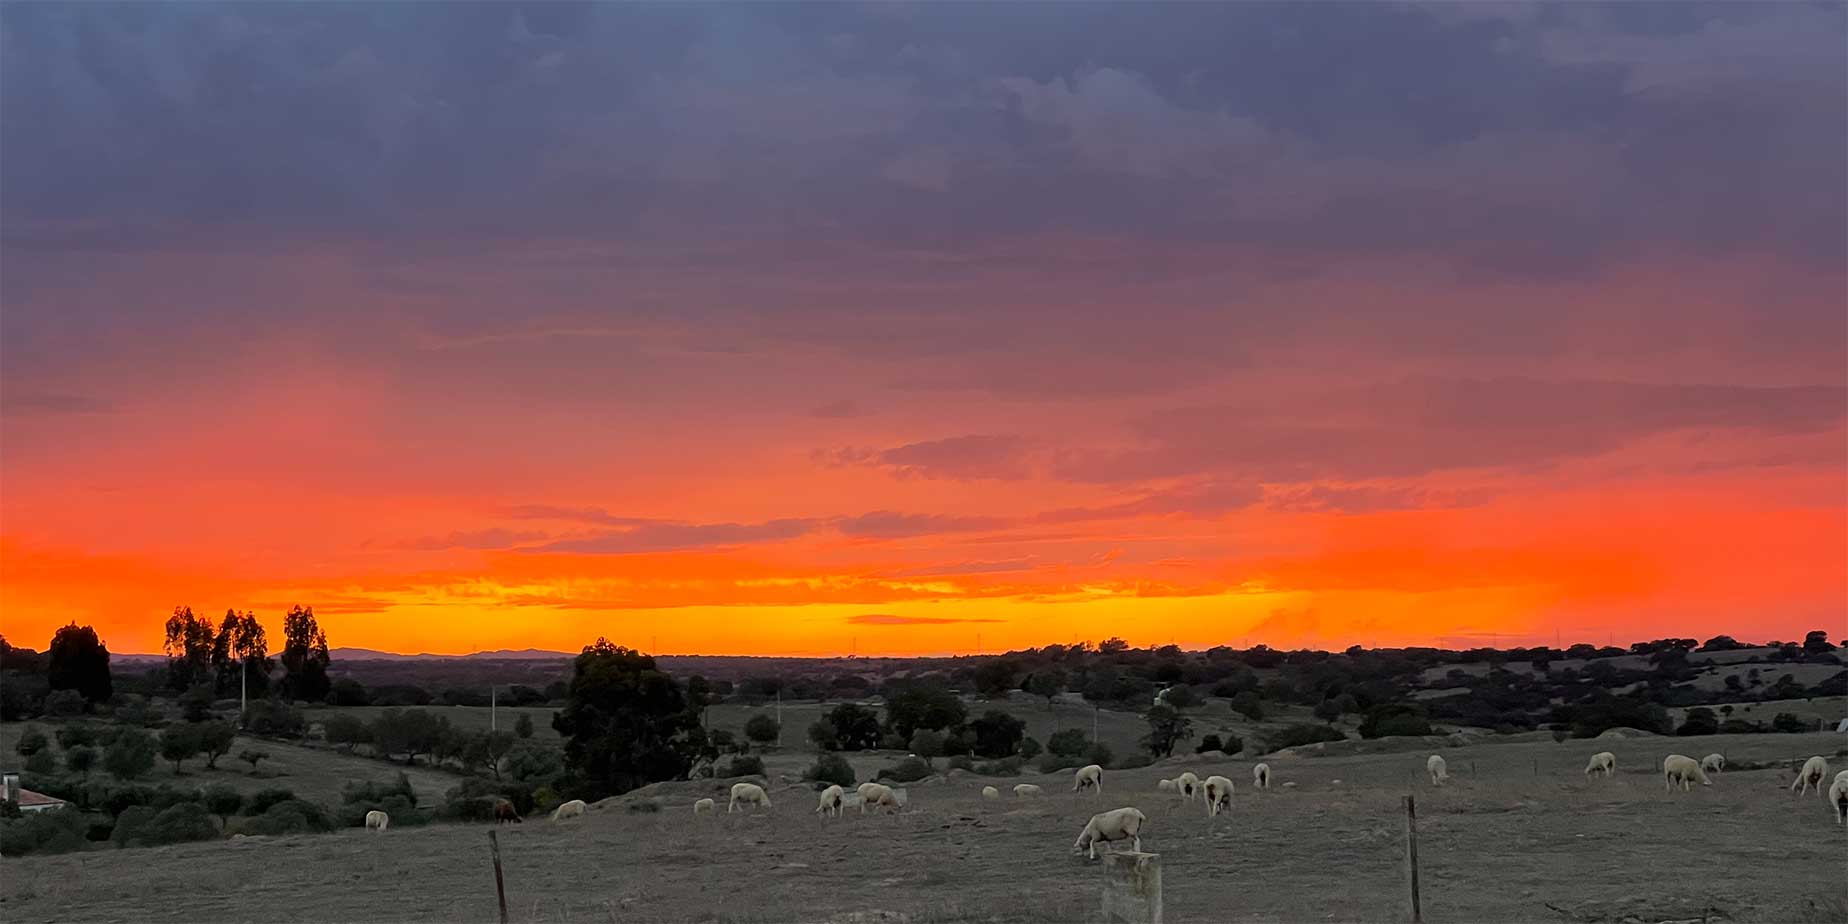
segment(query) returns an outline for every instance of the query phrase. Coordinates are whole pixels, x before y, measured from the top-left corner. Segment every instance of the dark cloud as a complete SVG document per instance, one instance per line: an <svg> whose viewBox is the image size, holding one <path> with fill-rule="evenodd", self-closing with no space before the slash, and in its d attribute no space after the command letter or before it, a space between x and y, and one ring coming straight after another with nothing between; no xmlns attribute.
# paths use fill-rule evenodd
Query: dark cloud
<svg viewBox="0 0 1848 924"><path fill-rule="evenodd" d="M858 625L898 626L966 623L996 623L1002 620L987 618L968 618L909 616L890 614L861 614L846 618L846 623Z"/></svg>
<svg viewBox="0 0 1848 924"><path fill-rule="evenodd" d="M660 520L649 518L614 515L600 508L586 507L569 507L549 505L517 505L502 509L503 515L512 518L574 522L608 526L631 527L659 524Z"/></svg>
<svg viewBox="0 0 1848 924"><path fill-rule="evenodd" d="M556 541L527 549L538 552L619 555L699 549L719 549L798 538L814 531L822 521L810 519L781 519L753 524L724 523L700 524L661 522Z"/></svg>
<svg viewBox="0 0 1848 924"><path fill-rule="evenodd" d="M891 539L947 533L977 532L1004 528L1011 524L1006 518L905 513L891 511L874 511L856 516L833 519L830 524L841 533L855 538Z"/></svg>
<svg viewBox="0 0 1848 924"><path fill-rule="evenodd" d="M454 531L444 536L435 536L420 538L404 544L404 548L416 550L439 550L462 549L504 550L548 539L551 534L542 531L512 530L501 528L491 528L471 531Z"/></svg>
<svg viewBox="0 0 1848 924"><path fill-rule="evenodd" d="M888 577L901 578L1004 573L1027 571L1035 568L1036 560L1029 557L1001 560L975 560L901 569L889 572Z"/></svg>
<svg viewBox="0 0 1848 924"><path fill-rule="evenodd" d="M1016 435L970 435L907 444L888 449L847 448L815 453L817 460L834 466L861 465L885 468L902 477L959 480L1015 480L1027 477L1031 472L1026 455L1026 440Z"/></svg>

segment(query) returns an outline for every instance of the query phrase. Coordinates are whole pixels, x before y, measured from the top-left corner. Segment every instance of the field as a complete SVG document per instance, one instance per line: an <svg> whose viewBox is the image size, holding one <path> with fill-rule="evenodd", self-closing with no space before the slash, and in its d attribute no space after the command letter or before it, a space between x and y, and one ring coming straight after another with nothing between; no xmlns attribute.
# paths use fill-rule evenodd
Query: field
<svg viewBox="0 0 1848 924"><path fill-rule="evenodd" d="M512 731L519 715L524 714L530 717L534 726L534 740L556 744L561 739L551 725L555 708L542 706L516 707L498 706L493 720L501 731ZM453 725L466 731L481 732L490 730L491 719L489 707L428 705L417 707L401 707L408 709L419 709L447 719ZM331 716L339 714L354 715L369 723L387 708L376 706L354 707L326 707L316 706L304 709L304 717L311 723L321 723Z"/></svg>
<svg viewBox="0 0 1848 924"><path fill-rule="evenodd" d="M1417 795L1424 915L1430 921L1842 921L1848 840L1821 798L1792 796L1786 767L1728 773L1692 793L1664 793L1653 770L1665 753L1723 751L1734 761L1768 762L1843 751L1842 735L1812 734L1486 743L1444 750L1456 779L1440 790L1419 779L1426 751L1271 759L1279 789L1250 792L1250 762L1179 759L1161 766L1106 774L1104 798L1073 796L1066 776L987 779L967 775L911 787L905 813L821 819L806 788L773 786L773 813L693 818L687 805L723 784L667 783L660 813L625 811L634 795L561 826L539 820L499 829L511 920L525 922L654 920L704 922L1080 921L1097 918L1100 872L1068 851L1086 816L1101 808L1135 804L1149 816L1143 846L1161 855L1170 921L1406 920L1403 795ZM10 920L336 920L489 921L495 918L494 886L484 826L436 826L370 835L360 831L6 860L0 917ZM1239 787L1232 815L1213 821L1154 792L1154 781L1182 770L1226 773ZM1039 782L1049 790L1040 801L983 802L979 786ZM1612 780L1588 780L1580 772L1590 752L1615 750L1621 772Z"/></svg>

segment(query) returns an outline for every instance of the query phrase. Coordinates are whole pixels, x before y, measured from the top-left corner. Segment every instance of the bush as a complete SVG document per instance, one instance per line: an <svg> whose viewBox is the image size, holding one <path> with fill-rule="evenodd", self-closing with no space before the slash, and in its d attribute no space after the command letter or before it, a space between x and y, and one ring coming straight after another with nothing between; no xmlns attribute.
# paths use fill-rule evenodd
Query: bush
<svg viewBox="0 0 1848 924"><path fill-rule="evenodd" d="M73 689L64 689L50 692L44 697L42 709L46 715L56 717L68 717L82 714L86 705L82 694Z"/></svg>
<svg viewBox="0 0 1848 924"><path fill-rule="evenodd" d="M1766 730L1762 724L1740 719L1727 719L1719 724L1718 733L1725 734L1761 733Z"/></svg>
<svg viewBox="0 0 1848 924"><path fill-rule="evenodd" d="M1429 723L1422 710L1415 706L1402 703L1389 703L1373 707L1357 728L1363 738L1370 739L1393 736L1411 736L1428 735L1432 733Z"/></svg>
<svg viewBox="0 0 1848 924"><path fill-rule="evenodd" d="M1271 736L1267 742L1268 747L1272 751L1319 742L1345 740L1345 735L1329 726L1318 724L1297 723L1290 725Z"/></svg>
<svg viewBox="0 0 1848 924"><path fill-rule="evenodd" d="M1261 699L1255 691L1245 690L1232 697L1229 705L1234 711L1243 715L1251 721L1264 721L1265 713Z"/></svg>
<svg viewBox="0 0 1848 924"><path fill-rule="evenodd" d="M20 738L16 746L17 753L23 756L29 757L45 749L49 745L50 740L43 730L33 725L27 725L23 730Z"/></svg>
<svg viewBox="0 0 1848 924"><path fill-rule="evenodd" d="M1050 753L1065 757L1076 757L1084 754L1089 742L1084 732L1079 729L1065 729L1054 734L1047 740L1047 749Z"/></svg>
<svg viewBox="0 0 1848 924"><path fill-rule="evenodd" d="M242 804L242 795L230 786L221 783L208 786L203 793L203 803L208 811L222 818L237 814Z"/></svg>
<svg viewBox="0 0 1848 924"><path fill-rule="evenodd" d="M238 833L257 835L278 835L327 832L333 829L333 823L321 807L310 802L292 798L269 805L260 815L242 820L238 827Z"/></svg>
<svg viewBox="0 0 1848 924"><path fill-rule="evenodd" d="M255 775L259 761L269 758L268 752L258 749L245 749L239 753L238 759L246 762L251 765L251 773Z"/></svg>
<svg viewBox="0 0 1848 924"><path fill-rule="evenodd" d="M1039 741L1030 737L1022 739L1017 754L1022 758L1030 760L1039 755L1043 749Z"/></svg>
<svg viewBox="0 0 1848 924"><path fill-rule="evenodd" d="M96 766L99 756L95 748L85 745L78 745L70 748L64 753L65 765L70 772L85 776Z"/></svg>
<svg viewBox="0 0 1848 924"><path fill-rule="evenodd" d="M30 813L0 822L0 855L8 857L67 852L86 849L88 823L83 813L69 809Z"/></svg>
<svg viewBox="0 0 1848 924"><path fill-rule="evenodd" d="M295 800L295 795L291 790L279 788L266 788L251 794L244 799L241 813L248 816L262 815L273 805Z"/></svg>
<svg viewBox="0 0 1848 924"><path fill-rule="evenodd" d="M23 763L23 767L27 772L37 774L46 774L55 773L58 763L56 755L51 750L39 750L27 757Z"/></svg>
<svg viewBox="0 0 1848 924"><path fill-rule="evenodd" d="M104 785L92 787L88 794L88 801L92 806L100 808L112 817L118 816L131 807L152 805L156 797L156 789L143 785L132 785L112 787Z"/></svg>
<svg viewBox="0 0 1848 924"><path fill-rule="evenodd" d="M337 706L365 706L370 704L371 700L364 686L357 681L350 678L342 678L333 682L327 698L328 705Z"/></svg>
<svg viewBox="0 0 1848 924"><path fill-rule="evenodd" d="M776 743L781 730L780 726L775 719L768 715L760 714L752 717L745 723L743 730L745 737L761 746Z"/></svg>
<svg viewBox="0 0 1848 924"><path fill-rule="evenodd" d="M1719 733L1719 723L1717 715L1712 709L1705 707L1695 707L1688 710L1683 722L1675 731L1678 736L1712 735Z"/></svg>
<svg viewBox="0 0 1848 924"><path fill-rule="evenodd" d="M1100 741L1091 745L1082 756L1087 763L1107 767L1112 765L1114 756L1110 748Z"/></svg>
<svg viewBox="0 0 1848 924"><path fill-rule="evenodd" d="M825 720L817 720L809 726L807 733L809 740L819 749L823 751L835 751L840 749L840 743L834 727L831 723Z"/></svg>
<svg viewBox="0 0 1848 924"><path fill-rule="evenodd" d="M1079 756L1057 754L1048 752L1040 757L1038 765L1039 772L1049 774L1081 766L1085 761Z"/></svg>
<svg viewBox="0 0 1848 924"><path fill-rule="evenodd" d="M1244 749L1245 745L1243 739L1235 735L1227 734L1222 737L1221 742L1221 752L1229 756L1241 753Z"/></svg>
<svg viewBox="0 0 1848 924"><path fill-rule="evenodd" d="M1021 756L1010 756L999 760L984 762L974 766L973 771L980 774L990 776L1018 776L1025 762Z"/></svg>
<svg viewBox="0 0 1848 924"><path fill-rule="evenodd" d="M804 772L804 779L817 782L852 787L857 780L850 762L837 754L825 753L818 756L817 761Z"/></svg>
<svg viewBox="0 0 1848 924"><path fill-rule="evenodd" d="M246 727L252 734L294 738L301 736L306 728L306 722L301 712L278 699L251 703L246 712Z"/></svg>
<svg viewBox="0 0 1848 924"><path fill-rule="evenodd" d="M483 778L469 778L446 793L446 801L453 802L485 797L490 800L490 820L492 816L492 802L503 799L510 802L522 817L532 813L535 806L535 787L527 783L512 781L497 782Z"/></svg>
<svg viewBox="0 0 1848 924"><path fill-rule="evenodd" d="M1770 731L1774 733L1798 733L1812 731L1814 726L1791 713L1777 713L1770 724Z"/></svg>
<svg viewBox="0 0 1848 924"><path fill-rule="evenodd" d="M1141 750L1136 750L1127 755L1123 759L1110 766L1114 769L1133 769L1147 767L1152 764L1152 756Z"/></svg>
<svg viewBox="0 0 1848 924"><path fill-rule="evenodd" d="M875 779L880 781L889 780L900 783L915 782L931 775L932 770L926 762L917 758L908 757L891 766L881 769L876 775Z"/></svg>
<svg viewBox="0 0 1848 924"><path fill-rule="evenodd" d="M959 754L950 758L947 762L948 769L972 770L974 763L973 758L965 754Z"/></svg>
<svg viewBox="0 0 1848 924"><path fill-rule="evenodd" d="M754 755L734 756L728 761L723 773L724 777L759 776L765 776L765 769L761 758Z"/></svg>
<svg viewBox="0 0 1848 924"><path fill-rule="evenodd" d="M394 797L403 799L412 806L416 806L416 795L404 771L399 771L394 781L388 783L376 782L349 782L342 788L342 803L368 803L381 802Z"/></svg>
<svg viewBox="0 0 1848 924"><path fill-rule="evenodd" d="M97 738L96 728L92 725L87 723L69 723L59 727L54 735L60 748L66 750L77 747L95 745Z"/></svg>
<svg viewBox="0 0 1848 924"><path fill-rule="evenodd" d="M156 760L156 748L153 736L138 729L124 728L104 752L103 765L111 774L122 780L132 780L144 776L154 768Z"/></svg>
<svg viewBox="0 0 1848 924"><path fill-rule="evenodd" d="M336 714L326 718L322 724L322 737L329 744L350 752L354 745L368 743L372 740L371 732L365 721L356 716L348 714Z"/></svg>
<svg viewBox="0 0 1848 924"><path fill-rule="evenodd" d="M1223 751L1224 749L1220 736L1213 734L1207 734L1202 737L1196 748L1195 753L1200 754L1215 751Z"/></svg>
<svg viewBox="0 0 1848 924"><path fill-rule="evenodd" d="M146 806L134 806L123 812L117 820L110 839L119 847L150 846L216 839L220 834L206 807L196 802L181 802L162 809Z"/></svg>
<svg viewBox="0 0 1848 924"><path fill-rule="evenodd" d="M436 812L436 817L441 820L452 822L495 822L495 807L499 797L480 796L482 797L449 797Z"/></svg>

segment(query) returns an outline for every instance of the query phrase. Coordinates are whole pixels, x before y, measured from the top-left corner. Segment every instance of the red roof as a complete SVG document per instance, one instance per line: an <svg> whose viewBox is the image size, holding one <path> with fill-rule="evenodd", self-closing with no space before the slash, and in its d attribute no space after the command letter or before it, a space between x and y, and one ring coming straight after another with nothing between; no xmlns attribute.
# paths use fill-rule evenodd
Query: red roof
<svg viewBox="0 0 1848 924"><path fill-rule="evenodd" d="M64 804L64 800L21 788L19 792L18 804L22 807L48 805L57 805Z"/></svg>

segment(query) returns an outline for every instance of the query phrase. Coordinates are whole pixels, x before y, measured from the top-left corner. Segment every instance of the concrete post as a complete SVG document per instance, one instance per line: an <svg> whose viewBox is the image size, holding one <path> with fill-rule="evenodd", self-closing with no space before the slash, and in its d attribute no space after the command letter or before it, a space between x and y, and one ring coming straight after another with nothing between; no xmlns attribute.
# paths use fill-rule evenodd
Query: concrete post
<svg viewBox="0 0 1848 924"><path fill-rule="evenodd" d="M1103 920L1108 924L1163 924L1162 880L1158 854L1132 851L1102 853L1105 880L1102 904Z"/></svg>

